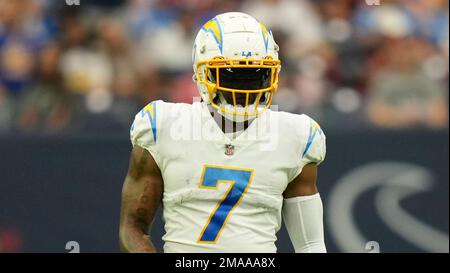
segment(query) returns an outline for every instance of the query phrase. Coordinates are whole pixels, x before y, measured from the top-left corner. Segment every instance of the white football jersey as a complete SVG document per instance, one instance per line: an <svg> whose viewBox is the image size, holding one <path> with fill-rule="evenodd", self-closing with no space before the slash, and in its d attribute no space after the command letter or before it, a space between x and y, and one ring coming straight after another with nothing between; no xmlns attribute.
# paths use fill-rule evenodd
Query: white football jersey
<svg viewBox="0 0 450 273"><path fill-rule="evenodd" d="M137 145L149 151L154 158L161 171L164 182L163 205L163 218L165 225L164 252L276 252L276 234L281 225L282 195L288 185L301 171L304 165L313 162L319 164L325 157L325 136L317 123L307 116L267 110L252 122L246 130L234 138L224 134L211 115L207 106L199 102L191 104L171 103L160 101L153 101L137 114L131 129L131 140L133 145Z"/></svg>

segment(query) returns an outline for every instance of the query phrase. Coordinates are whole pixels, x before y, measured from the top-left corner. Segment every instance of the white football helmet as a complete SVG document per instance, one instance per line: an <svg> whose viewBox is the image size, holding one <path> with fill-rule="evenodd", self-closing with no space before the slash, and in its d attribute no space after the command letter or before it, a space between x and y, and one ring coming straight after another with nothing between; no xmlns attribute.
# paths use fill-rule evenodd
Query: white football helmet
<svg viewBox="0 0 450 273"><path fill-rule="evenodd" d="M195 40L192 56L193 60L194 78L203 101L203 102L216 108L220 114L233 121L244 121L257 116L269 107L278 86L278 76L281 66L278 57L278 46L274 41L272 33L260 22L248 14L237 12L229 12L218 15L206 23L198 33Z"/></svg>

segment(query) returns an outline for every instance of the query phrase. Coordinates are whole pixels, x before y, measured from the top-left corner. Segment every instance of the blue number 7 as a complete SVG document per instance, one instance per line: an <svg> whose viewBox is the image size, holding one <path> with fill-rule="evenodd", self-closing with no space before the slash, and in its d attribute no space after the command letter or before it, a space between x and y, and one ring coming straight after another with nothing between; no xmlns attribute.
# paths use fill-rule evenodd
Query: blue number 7
<svg viewBox="0 0 450 273"><path fill-rule="evenodd" d="M231 185L223 198L216 206L211 214L200 235L197 243L215 243L219 237L233 209L239 204L247 190L251 182L253 174L253 169L245 169L241 168L205 165L203 170L199 188L212 189L217 190L220 183L228 183Z"/></svg>

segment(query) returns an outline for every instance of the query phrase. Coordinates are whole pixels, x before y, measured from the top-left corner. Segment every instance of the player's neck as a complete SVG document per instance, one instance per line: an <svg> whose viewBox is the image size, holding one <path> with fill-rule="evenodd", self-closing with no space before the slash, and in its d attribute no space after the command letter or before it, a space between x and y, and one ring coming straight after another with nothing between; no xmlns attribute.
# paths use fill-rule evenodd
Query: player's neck
<svg viewBox="0 0 450 273"><path fill-rule="evenodd" d="M234 133L246 130L247 129L249 125L253 120L249 120L242 122L235 122L226 118L218 113L214 110L210 108L209 111L216 123L223 132L227 134L228 133Z"/></svg>

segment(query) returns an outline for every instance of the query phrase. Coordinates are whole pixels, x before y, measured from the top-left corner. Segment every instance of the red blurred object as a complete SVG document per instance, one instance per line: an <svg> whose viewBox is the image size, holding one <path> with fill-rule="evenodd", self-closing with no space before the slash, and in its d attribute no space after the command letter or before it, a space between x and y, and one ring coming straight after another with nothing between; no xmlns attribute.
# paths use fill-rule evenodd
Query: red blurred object
<svg viewBox="0 0 450 273"><path fill-rule="evenodd" d="M22 232L17 228L10 228L0 227L0 253L5 253L18 252L22 249L23 243L23 239Z"/></svg>

